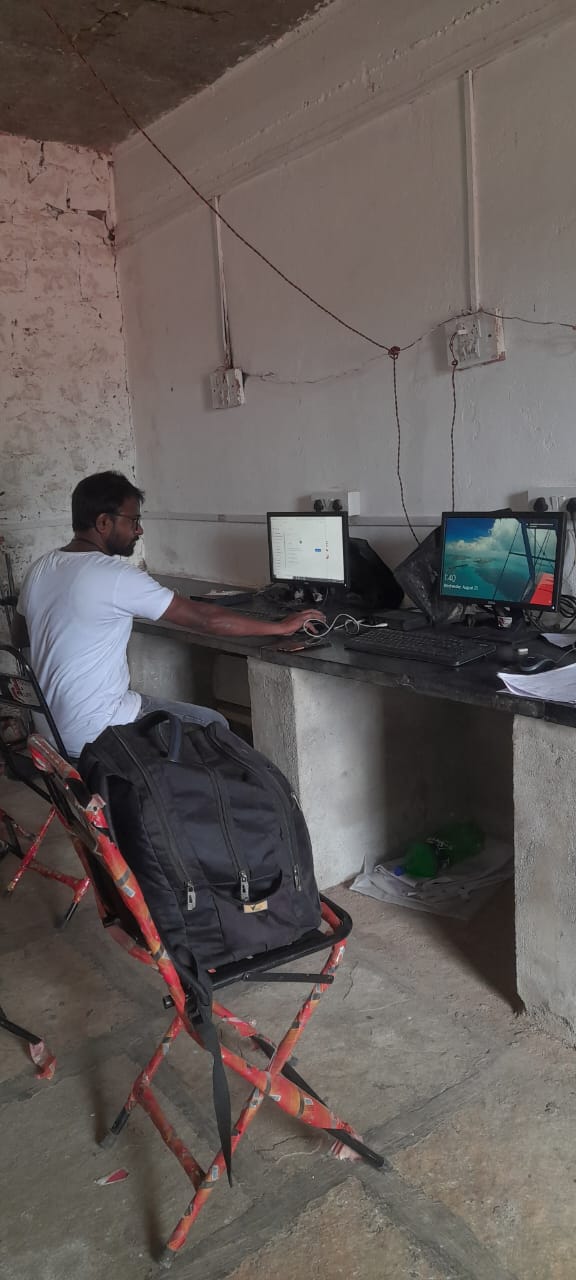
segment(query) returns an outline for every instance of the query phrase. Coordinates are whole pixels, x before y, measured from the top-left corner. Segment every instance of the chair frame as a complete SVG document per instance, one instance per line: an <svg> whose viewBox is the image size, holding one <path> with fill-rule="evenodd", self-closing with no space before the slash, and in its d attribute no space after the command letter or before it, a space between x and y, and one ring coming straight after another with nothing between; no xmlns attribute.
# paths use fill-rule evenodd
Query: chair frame
<svg viewBox="0 0 576 1280"><path fill-rule="evenodd" d="M42 1038L13 1022L8 1018L3 1008L0 1005L0 1029L5 1031L26 1043L31 1058L37 1069L36 1074L38 1078L49 1080L53 1078L56 1067L56 1058L51 1054Z"/></svg>
<svg viewBox="0 0 576 1280"><path fill-rule="evenodd" d="M50 805L48 816L37 833L26 832L1 806L0 811L0 859L11 853L21 863L3 892L8 896L14 892L26 871L30 869L45 878L61 883L72 891L72 901L61 923L61 927L65 926L75 913L90 884L89 878L75 876L50 867L38 860L37 854L57 813L48 789L28 775L23 766L21 753L0 737L0 762L8 779L24 784ZM0 644L0 654L8 654L16 666L16 671L12 673L0 671L0 706L5 705L30 717L34 712L45 718L60 755L66 759L66 752L62 739L33 670L20 651L12 645ZM1 838L2 828L4 828L4 839Z"/></svg>
<svg viewBox="0 0 576 1280"><path fill-rule="evenodd" d="M184 1031L201 1047L205 1047L192 1019L192 1006L174 965L159 936L138 883L108 831L102 798L89 796L78 772L41 738L34 734L29 741L29 750L37 769L49 778L58 814L67 828L86 872L91 877L101 921L115 940L136 959L156 969L169 989L163 1005L176 1011L158 1047L133 1084L125 1102L100 1146L112 1146L137 1105L146 1113L192 1184L193 1195L157 1261L167 1270L185 1244L191 1227L226 1169L224 1153L220 1150L205 1171L169 1123L152 1089L152 1081L178 1036ZM327 932L315 930L293 945L221 967L211 972L214 991L240 981L304 982L313 986L278 1045L257 1030L255 1022L239 1017L215 1000L212 1013L243 1039L248 1039L263 1052L267 1062L263 1069L249 1063L241 1054L222 1044L221 1052L224 1065L251 1085L251 1092L232 1129L231 1144L233 1153L267 1097L283 1111L332 1139L331 1153L339 1158L364 1159L377 1168L383 1168L386 1159L368 1148L350 1124L341 1119L297 1073L291 1060L296 1045L342 961L352 924L349 914L321 895L322 920ZM323 951L329 954L318 973L279 972L280 966Z"/></svg>

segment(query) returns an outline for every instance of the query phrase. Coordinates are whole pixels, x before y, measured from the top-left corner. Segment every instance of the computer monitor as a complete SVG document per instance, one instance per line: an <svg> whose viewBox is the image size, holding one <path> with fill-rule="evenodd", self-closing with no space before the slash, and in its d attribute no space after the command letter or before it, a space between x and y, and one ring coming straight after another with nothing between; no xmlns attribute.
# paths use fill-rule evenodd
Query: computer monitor
<svg viewBox="0 0 576 1280"><path fill-rule="evenodd" d="M487 513L444 513L442 519L442 554L440 592L442 598L468 603L499 604L524 610L557 610L561 590L565 532L565 515L562 511L537 514L532 512L496 515Z"/></svg>
<svg viewBox="0 0 576 1280"><path fill-rule="evenodd" d="M277 582L348 586L348 521L346 513L313 513L267 513L271 581Z"/></svg>

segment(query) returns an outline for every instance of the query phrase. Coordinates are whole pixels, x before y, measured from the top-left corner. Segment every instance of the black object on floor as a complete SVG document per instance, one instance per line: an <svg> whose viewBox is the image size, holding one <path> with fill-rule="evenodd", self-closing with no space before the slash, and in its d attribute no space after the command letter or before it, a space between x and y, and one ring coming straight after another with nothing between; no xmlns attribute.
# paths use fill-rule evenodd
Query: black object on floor
<svg viewBox="0 0 576 1280"><path fill-rule="evenodd" d="M41 1039L29 1031L10 1021L7 1017L1 1006L0 1008L0 1028L32 1045L37 1045L41 1043Z"/></svg>

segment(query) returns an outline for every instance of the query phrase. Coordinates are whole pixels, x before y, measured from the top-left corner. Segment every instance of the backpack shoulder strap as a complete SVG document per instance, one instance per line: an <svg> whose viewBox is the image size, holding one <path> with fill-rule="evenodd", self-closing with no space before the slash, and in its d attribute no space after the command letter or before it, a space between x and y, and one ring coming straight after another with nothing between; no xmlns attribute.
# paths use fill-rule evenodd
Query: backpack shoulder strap
<svg viewBox="0 0 576 1280"><path fill-rule="evenodd" d="M207 971L200 970L195 959L188 950L178 947L171 956L186 991L186 1011L194 1030L198 1033L203 1047L211 1054L213 1061L212 1080L214 1109L219 1137L228 1177L229 1184L232 1185L231 1156L231 1133L232 1125L229 1089L222 1059L220 1043L212 1018L212 985Z"/></svg>

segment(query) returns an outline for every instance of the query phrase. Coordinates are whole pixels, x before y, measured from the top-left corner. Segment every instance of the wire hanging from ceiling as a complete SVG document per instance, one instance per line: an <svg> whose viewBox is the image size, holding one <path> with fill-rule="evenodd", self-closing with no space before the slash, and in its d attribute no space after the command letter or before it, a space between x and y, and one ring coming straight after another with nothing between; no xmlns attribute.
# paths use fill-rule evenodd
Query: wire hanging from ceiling
<svg viewBox="0 0 576 1280"><path fill-rule="evenodd" d="M76 38L69 33L46 5L40 3L38 7L58 31L62 39L127 121L147 142L153 149L229 233L253 254L281 280L318 310L344 329L375 347L384 355L390 356L393 362L393 383L394 405L397 433L397 464L396 469L402 507L408 527L416 543L421 544L407 511L401 467L401 427L398 396L397 362L400 355L411 350L446 326L454 316L433 325L404 346L388 344L352 324L319 300L308 290L294 280L239 230L222 212L218 202L206 197L181 168L156 141L128 107L122 102L78 46ZM452 511L455 506L455 428L457 412L456 377L458 362L454 354L452 337L450 344L452 354L451 377L452 403L452 415L450 435ZM296 380L283 379L273 374L246 373L262 381L290 385L314 385L361 372L373 362L369 362L323 378ZM564 328L576 333L576 323L562 320L543 320L516 315L506 315L481 308L485 315L528 325ZM474 314L469 308L459 313L462 317Z"/></svg>

